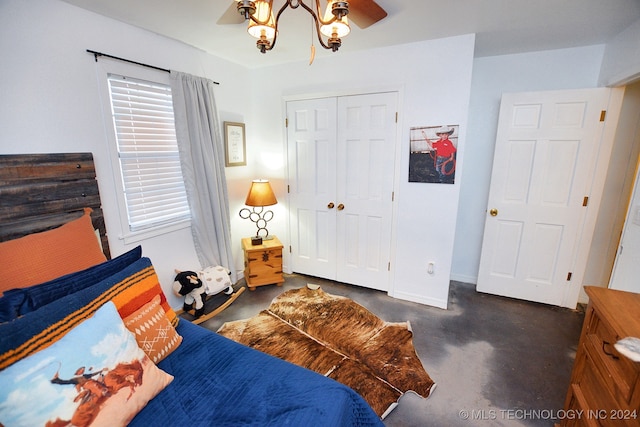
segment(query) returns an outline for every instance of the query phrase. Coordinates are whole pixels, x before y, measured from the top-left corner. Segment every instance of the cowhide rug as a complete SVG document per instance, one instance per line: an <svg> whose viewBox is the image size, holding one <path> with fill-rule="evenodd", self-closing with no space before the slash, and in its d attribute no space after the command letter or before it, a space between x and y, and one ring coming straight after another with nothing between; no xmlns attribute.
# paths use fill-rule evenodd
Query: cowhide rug
<svg viewBox="0 0 640 427"><path fill-rule="evenodd" d="M412 332L408 322L392 323L383 321L360 305L345 297L331 295L321 290L304 287L284 292L273 300L269 308L261 312L253 318L225 323L217 333L256 349L327 376L348 386L360 394L382 419L391 412L404 392L412 391L424 398L428 397L436 385L424 369L412 345Z"/></svg>

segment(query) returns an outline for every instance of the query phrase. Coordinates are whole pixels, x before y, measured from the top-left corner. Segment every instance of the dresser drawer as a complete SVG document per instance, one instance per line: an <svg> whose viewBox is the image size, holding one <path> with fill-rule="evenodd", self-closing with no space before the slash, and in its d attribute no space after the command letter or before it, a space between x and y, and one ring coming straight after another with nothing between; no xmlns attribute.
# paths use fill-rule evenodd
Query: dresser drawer
<svg viewBox="0 0 640 427"><path fill-rule="evenodd" d="M598 421L590 417L584 416L584 414L588 413L590 407L582 391L580 384L572 384L569 392L570 398L567 402L565 409L567 414L572 414L564 418L561 422L564 427L600 427ZM581 417L577 415L581 413Z"/></svg>
<svg viewBox="0 0 640 427"><path fill-rule="evenodd" d="M635 393L640 399L640 390L635 390L640 378L640 371L638 364L619 354L615 349L614 344L623 337L619 337L598 315L597 310L592 317L589 326L585 339L585 346L589 354L600 373L609 391L620 401L630 404L637 400L634 396Z"/></svg>
<svg viewBox="0 0 640 427"><path fill-rule="evenodd" d="M570 410L580 417L567 417L560 420L560 426L631 426L640 427L640 363L634 362L617 352L614 346L617 341L628 336L640 337L640 294L598 287L588 286L584 288L589 298L589 304L587 308L571 377L571 383L565 401L565 410Z"/></svg>
<svg viewBox="0 0 640 427"><path fill-rule="evenodd" d="M593 356L591 348L587 348L585 352L586 357L583 375L579 384L588 408L582 416L589 422L595 421L596 425L603 426L638 426L638 420L634 417L629 416L629 408L621 405L619 400L610 393L610 381L602 376L602 371L597 365L596 360Z"/></svg>

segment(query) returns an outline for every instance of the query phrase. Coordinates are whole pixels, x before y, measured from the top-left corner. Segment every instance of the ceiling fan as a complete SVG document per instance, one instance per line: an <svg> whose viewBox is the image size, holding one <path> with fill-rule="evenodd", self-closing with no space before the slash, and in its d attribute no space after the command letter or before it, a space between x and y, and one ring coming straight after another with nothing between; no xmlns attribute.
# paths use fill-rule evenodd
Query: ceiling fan
<svg viewBox="0 0 640 427"><path fill-rule="evenodd" d="M349 11L348 18L352 21L360 28L364 29L381 20L387 16L387 12L373 0L348 0L348 6ZM220 25L239 24L245 22L245 17L238 12L237 5L238 1L234 1L216 23ZM303 0L298 0L291 3L299 3Z"/></svg>
<svg viewBox="0 0 640 427"><path fill-rule="evenodd" d="M248 33L257 39L256 45L263 54L275 47L278 31L278 22L281 15L287 8L296 9L300 6L313 16L318 41L322 47L336 52L342 44L341 38L350 33L349 19L362 28L366 28L386 17L388 13L373 0L327 0L326 9L322 11L321 0L307 0L310 5L306 4L304 0L284 0L276 14L273 5L273 0L238 0L233 2L219 20L218 24L232 24L241 23L245 21L249 22ZM315 57L315 47L312 41L310 65ZM324 34L326 41L322 38Z"/></svg>

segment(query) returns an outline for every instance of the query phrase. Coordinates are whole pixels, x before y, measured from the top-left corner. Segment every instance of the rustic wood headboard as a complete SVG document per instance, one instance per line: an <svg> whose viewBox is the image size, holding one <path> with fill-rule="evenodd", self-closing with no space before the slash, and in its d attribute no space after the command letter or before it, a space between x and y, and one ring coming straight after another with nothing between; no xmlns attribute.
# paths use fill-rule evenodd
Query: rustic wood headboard
<svg viewBox="0 0 640 427"><path fill-rule="evenodd" d="M48 154L0 155L0 241L15 239L29 234L55 228L82 215L85 207L94 209L91 215L93 225L99 232L105 257L110 258L110 254L92 153L56 153Z"/></svg>

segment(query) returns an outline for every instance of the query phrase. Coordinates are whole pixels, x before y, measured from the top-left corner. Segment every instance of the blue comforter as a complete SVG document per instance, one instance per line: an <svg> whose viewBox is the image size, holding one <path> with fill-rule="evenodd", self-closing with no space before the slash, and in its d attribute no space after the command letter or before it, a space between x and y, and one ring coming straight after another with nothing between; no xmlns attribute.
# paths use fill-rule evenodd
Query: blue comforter
<svg viewBox="0 0 640 427"><path fill-rule="evenodd" d="M131 426L150 426L155 425L176 426L180 425L199 426L382 426L380 419L363 399L351 389L333 380L242 345L194 324L181 320L176 330L183 336L183 342L172 354L158 364L160 368L175 376L173 382L150 402L131 422Z"/></svg>
<svg viewBox="0 0 640 427"><path fill-rule="evenodd" d="M331 379L242 345L209 330L181 319L176 328L183 340L179 347L157 365L175 379L146 405L131 422L131 426L234 426L382 426L381 421L367 403L351 389ZM0 324L0 369L28 356L58 339L95 312L104 303L114 297L147 295L150 283L161 289L149 258L141 258L139 249L132 256L124 255L99 266L57 279L54 282L16 291L0 299L0 309L5 306L12 320Z"/></svg>

